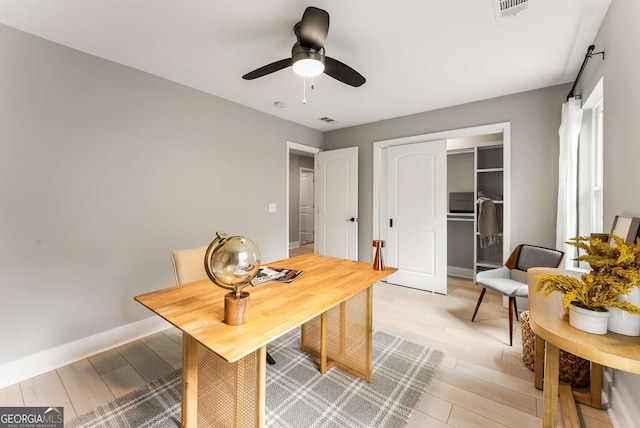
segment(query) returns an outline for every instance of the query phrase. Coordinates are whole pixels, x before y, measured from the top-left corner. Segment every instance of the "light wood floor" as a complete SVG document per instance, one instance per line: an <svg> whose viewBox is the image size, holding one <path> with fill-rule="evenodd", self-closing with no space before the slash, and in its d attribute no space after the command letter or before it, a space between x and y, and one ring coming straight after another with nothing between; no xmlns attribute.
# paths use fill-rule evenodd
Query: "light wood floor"
<svg viewBox="0 0 640 428"><path fill-rule="evenodd" d="M541 427L542 393L533 387L533 373L522 364L520 326L516 326L513 348L508 346L507 311L501 305L501 298L488 292L474 323L470 322L479 289L468 280L449 278L447 296L381 283L374 285L374 328L405 337L443 351L446 358L409 421L408 428L467 427ZM181 366L181 333L175 329L169 329L0 390L0 406L65 406L65 419L69 420L172 371ZM578 404L583 424L587 428L612 427L606 412Z"/></svg>

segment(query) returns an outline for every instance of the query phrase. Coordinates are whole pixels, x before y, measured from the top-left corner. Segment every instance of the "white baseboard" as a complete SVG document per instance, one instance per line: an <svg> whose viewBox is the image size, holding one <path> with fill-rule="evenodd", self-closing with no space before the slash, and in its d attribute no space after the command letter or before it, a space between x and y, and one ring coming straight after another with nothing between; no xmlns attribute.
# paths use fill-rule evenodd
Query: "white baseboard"
<svg viewBox="0 0 640 428"><path fill-rule="evenodd" d="M464 278L473 279L473 269L464 268L453 266L448 266L447 269L447 273L449 276L460 277Z"/></svg>
<svg viewBox="0 0 640 428"><path fill-rule="evenodd" d="M293 242L289 242L289 249L292 249L300 247L301 245L300 241L295 241Z"/></svg>
<svg viewBox="0 0 640 428"><path fill-rule="evenodd" d="M157 332L169 328L170 324L159 317L154 316L107 331L17 359L0 365L0 389L5 387L66 365Z"/></svg>
<svg viewBox="0 0 640 428"><path fill-rule="evenodd" d="M626 401L622 395L616 387L612 373L612 369L608 368L604 368L603 373L603 389L602 393L603 397L603 403L606 403L608 415L614 428L631 428L636 427L636 423L633 420L627 407ZM636 405L632 399L630 405Z"/></svg>

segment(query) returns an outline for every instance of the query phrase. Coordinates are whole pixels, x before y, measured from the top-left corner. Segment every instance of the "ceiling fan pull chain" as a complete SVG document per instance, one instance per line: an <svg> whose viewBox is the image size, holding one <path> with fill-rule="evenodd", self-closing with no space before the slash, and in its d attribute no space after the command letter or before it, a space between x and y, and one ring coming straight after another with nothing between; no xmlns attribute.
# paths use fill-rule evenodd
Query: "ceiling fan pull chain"
<svg viewBox="0 0 640 428"><path fill-rule="evenodd" d="M306 104L306 77L304 77L303 80L303 104Z"/></svg>

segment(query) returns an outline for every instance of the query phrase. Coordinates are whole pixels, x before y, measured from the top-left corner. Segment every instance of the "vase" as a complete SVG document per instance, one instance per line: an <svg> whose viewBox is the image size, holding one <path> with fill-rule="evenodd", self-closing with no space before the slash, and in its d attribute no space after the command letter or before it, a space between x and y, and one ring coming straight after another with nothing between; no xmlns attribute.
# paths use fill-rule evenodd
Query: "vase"
<svg viewBox="0 0 640 428"><path fill-rule="evenodd" d="M618 308L611 307L609 308L610 316L608 326L609 331L629 336L640 336L640 316L631 314ZM640 288L634 287L628 295L620 295L617 300L627 301L636 306L640 306Z"/></svg>
<svg viewBox="0 0 640 428"><path fill-rule="evenodd" d="M603 335L607 333L609 313L608 311L602 312L594 311L586 309L570 304L569 307L569 321L570 325L577 329L590 333Z"/></svg>

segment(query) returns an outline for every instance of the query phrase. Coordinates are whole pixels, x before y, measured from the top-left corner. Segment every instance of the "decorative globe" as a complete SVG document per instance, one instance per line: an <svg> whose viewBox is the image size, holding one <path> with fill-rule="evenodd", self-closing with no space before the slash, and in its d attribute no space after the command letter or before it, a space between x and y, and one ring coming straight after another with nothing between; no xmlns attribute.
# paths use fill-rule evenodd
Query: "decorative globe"
<svg viewBox="0 0 640 428"><path fill-rule="evenodd" d="M260 266L261 258L259 249L255 243L246 237L239 236L235 236L227 238L225 234L218 234L217 238L211 243L207 251L205 259L205 269L209 277L216 285L233 290L238 294L243 287L250 284L252 279L257 275Z"/></svg>

